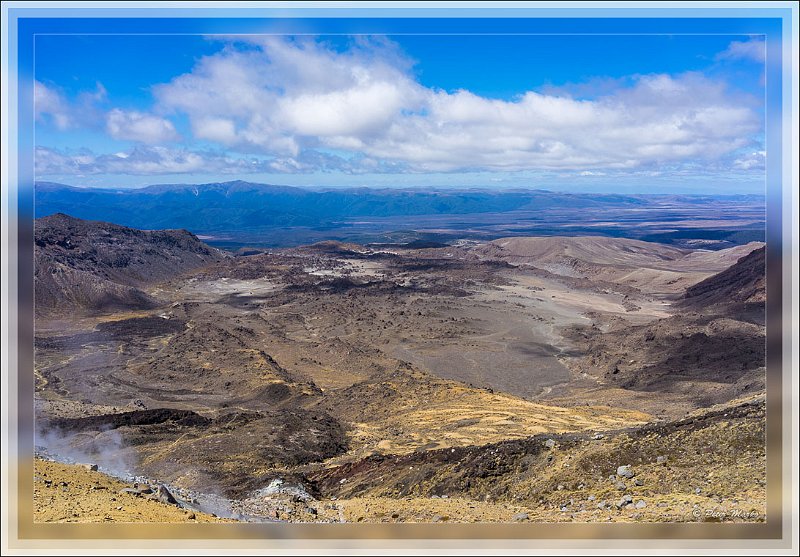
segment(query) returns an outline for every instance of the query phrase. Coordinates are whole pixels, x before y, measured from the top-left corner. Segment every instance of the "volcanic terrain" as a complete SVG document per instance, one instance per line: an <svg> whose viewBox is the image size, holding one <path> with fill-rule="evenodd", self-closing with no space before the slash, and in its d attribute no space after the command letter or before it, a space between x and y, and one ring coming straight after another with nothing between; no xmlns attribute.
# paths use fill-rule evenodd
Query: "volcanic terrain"
<svg viewBox="0 0 800 557"><path fill-rule="evenodd" d="M393 522L632 521L763 520L765 495L764 399L764 244L751 243L714 251L600 236L518 237L436 244L385 245L325 242L294 248L241 250L236 254L209 247L186 230L144 231L59 214L36 220L36 448L44 459L97 464L101 472L141 484L166 484L183 507L244 520ZM182 515L138 513L127 520L182 520ZM40 511L36 520L62 520L54 514ZM78 512L69 520L95 520Z"/></svg>

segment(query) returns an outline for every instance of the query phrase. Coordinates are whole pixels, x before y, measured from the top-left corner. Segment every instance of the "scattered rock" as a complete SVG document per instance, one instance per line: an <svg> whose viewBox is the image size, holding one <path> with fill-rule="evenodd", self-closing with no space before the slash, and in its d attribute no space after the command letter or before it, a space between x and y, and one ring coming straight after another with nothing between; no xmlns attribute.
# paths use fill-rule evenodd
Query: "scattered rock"
<svg viewBox="0 0 800 557"><path fill-rule="evenodd" d="M524 521L529 519L529 517L528 513L517 513L513 515L512 519L515 521Z"/></svg>
<svg viewBox="0 0 800 557"><path fill-rule="evenodd" d="M645 501L644 500L640 500L635 504L635 508L638 509L642 509L646 507L647 505Z"/></svg>
<svg viewBox="0 0 800 557"><path fill-rule="evenodd" d="M640 479L637 478L634 482L634 485L637 486L643 486L644 484L644 482Z"/></svg>
<svg viewBox="0 0 800 557"><path fill-rule="evenodd" d="M629 465L623 465L618 467L616 472L617 476L628 478L631 478L635 476L635 474Z"/></svg>
<svg viewBox="0 0 800 557"><path fill-rule="evenodd" d="M604 434L598 433L592 436L593 441L594 440L600 440L604 438L605 436Z"/></svg>
<svg viewBox="0 0 800 557"><path fill-rule="evenodd" d="M556 443L553 439L547 439L544 444L546 448L551 449L552 449L555 447Z"/></svg>
<svg viewBox="0 0 800 557"><path fill-rule="evenodd" d="M630 504L634 501L630 495L624 495L618 502L616 506L620 508L624 507Z"/></svg>
<svg viewBox="0 0 800 557"><path fill-rule="evenodd" d="M587 498L588 501L593 501L597 498L593 495L589 495Z"/></svg>
<svg viewBox="0 0 800 557"><path fill-rule="evenodd" d="M96 464L86 463L84 464L80 464L80 466L90 471L98 471L98 467Z"/></svg>
<svg viewBox="0 0 800 557"><path fill-rule="evenodd" d="M164 503L180 506L179 502L175 498L169 490L163 484L159 484L156 493L154 493L152 497Z"/></svg>
<svg viewBox="0 0 800 557"><path fill-rule="evenodd" d="M658 456L656 460L656 463L659 465L666 465L667 461L668 460L666 456Z"/></svg>
<svg viewBox="0 0 800 557"><path fill-rule="evenodd" d="M280 478L273 478L267 486L255 492L253 497L260 498L273 498L278 497L283 499L287 499L293 503L307 503L315 498L305 489L303 485L289 483ZM343 479L341 483L347 480Z"/></svg>
<svg viewBox="0 0 800 557"><path fill-rule="evenodd" d="M623 491L627 489L627 487L625 483L621 481L617 481L615 484L615 488L619 490Z"/></svg>

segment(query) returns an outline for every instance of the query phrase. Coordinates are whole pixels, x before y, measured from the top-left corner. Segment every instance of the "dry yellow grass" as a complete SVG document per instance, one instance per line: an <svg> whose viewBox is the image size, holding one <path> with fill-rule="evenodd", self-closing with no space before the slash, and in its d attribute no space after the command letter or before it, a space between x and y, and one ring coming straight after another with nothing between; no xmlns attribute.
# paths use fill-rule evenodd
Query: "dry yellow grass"
<svg viewBox="0 0 800 557"><path fill-rule="evenodd" d="M653 417L642 412L603 406L585 406L569 408L538 404L516 397L452 384L446 388L434 390L427 399L409 399L394 406L392 414L375 421L355 422L351 437L353 447L363 447L361 451L348 453L347 459L370 452L401 454L412 452L420 448L430 449L487 444L509 439L523 438L542 433L563 433L589 430L596 431L625 428L649 422Z"/></svg>
<svg viewBox="0 0 800 557"><path fill-rule="evenodd" d="M204 513L191 511L150 499L120 492L129 485L99 472L90 470L78 465L70 465L38 459L34 460L34 522L118 523L144 522L149 523L174 523L223 522L223 520Z"/></svg>

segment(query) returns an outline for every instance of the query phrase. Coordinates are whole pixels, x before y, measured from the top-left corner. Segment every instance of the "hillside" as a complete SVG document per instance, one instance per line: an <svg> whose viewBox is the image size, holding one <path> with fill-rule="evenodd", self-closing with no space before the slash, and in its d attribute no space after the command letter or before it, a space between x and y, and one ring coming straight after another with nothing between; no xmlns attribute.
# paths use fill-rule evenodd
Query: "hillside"
<svg viewBox="0 0 800 557"><path fill-rule="evenodd" d="M59 463L37 458L34 462L34 522L92 523L195 523L226 522L209 514L163 502L152 496L143 496L136 493L138 485L129 484L82 465Z"/></svg>
<svg viewBox="0 0 800 557"><path fill-rule="evenodd" d="M184 230L142 231L109 223L81 220L62 213L35 220L35 297L37 313L68 307L93 311L130 308L153 308L157 303L140 288L173 278L184 273L223 259L225 255L218 250L205 245L194 235Z"/></svg>
<svg viewBox="0 0 800 557"><path fill-rule="evenodd" d="M728 268L688 288L675 305L674 315L637 326L618 321L607 321L604 331L597 327L576 327L571 330L574 340L584 347L584 355L570 360L570 365L575 371L595 377L599 384L592 392L584 394L581 400L595 396L614 396L620 390L679 396L681 403L642 396L638 408L659 415L673 414L677 408L691 409L718 403L765 389L765 247L753 251Z"/></svg>
<svg viewBox="0 0 800 557"><path fill-rule="evenodd" d="M689 308L701 308L712 306L752 303L763 303L766 298L765 285L766 247L761 247L742 257L733 265L727 269L706 279L687 289L684 299L680 305Z"/></svg>
<svg viewBox="0 0 800 557"><path fill-rule="evenodd" d="M449 514L455 520L470 520L471 511L465 512L464 504L482 514L487 512L476 502L486 502L506 510L501 522L604 522L763 521L766 515L763 488L766 478L764 435L764 397L750 397L716 408L700 411L685 419L592 436L586 434L540 435L492 444L387 456L375 455L359 461L308 472L308 476L324 495L333 495L355 521L440 521ZM710 506L718 510L718 518L705 513ZM497 521L485 515L482 520Z"/></svg>
<svg viewBox="0 0 800 557"><path fill-rule="evenodd" d="M503 257L511 261L545 263L553 263L573 260L604 265L615 265L636 266L644 264L652 265L656 262L675 261L685 256L688 251L656 243L622 238L612 238L592 236L577 236L573 237L514 237L495 240L486 245L484 249L487 254Z"/></svg>
<svg viewBox="0 0 800 557"><path fill-rule="evenodd" d="M713 251L702 249L683 249L664 244L625 238L614 238L594 236L552 237L534 237L501 238L477 247L473 250L481 259L497 260L516 265L535 267L557 275L576 278L585 278L662 294L683 294L684 289L707 278L710 274L722 271L734 263L740 258L763 245L760 241Z"/></svg>

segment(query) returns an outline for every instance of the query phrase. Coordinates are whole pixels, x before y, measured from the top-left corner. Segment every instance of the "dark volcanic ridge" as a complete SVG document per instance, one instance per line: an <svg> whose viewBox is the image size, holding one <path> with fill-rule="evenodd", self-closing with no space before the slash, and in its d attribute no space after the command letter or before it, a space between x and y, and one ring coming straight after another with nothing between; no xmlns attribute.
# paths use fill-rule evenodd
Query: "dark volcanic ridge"
<svg viewBox="0 0 800 557"><path fill-rule="evenodd" d="M187 230L142 231L104 222L87 221L62 214L57 214L35 220L35 297L37 314L66 309L101 311L131 309L146 309L156 307L159 303L140 288L173 279L185 273L221 260L227 257L223 252L208 246Z"/></svg>
<svg viewBox="0 0 800 557"><path fill-rule="evenodd" d="M73 418L44 419L38 422L37 445L83 455L101 462L110 458L106 451L113 450L115 458L138 463L135 468L150 476L195 487L207 487L210 483L227 496L238 497L246 495L253 485L253 476L260 477L264 468L285 469L328 459L344 453L348 448L344 427L335 419L323 412L304 410L299 408L260 412L229 410L210 418L192 411L167 408L159 408L138 411Z"/></svg>
<svg viewBox="0 0 800 557"><path fill-rule="evenodd" d="M733 266L688 288L683 300L680 305L687 308L706 310L710 307L728 307L741 304L758 304L763 305L766 299L765 280L766 256L766 246L755 250L739 259Z"/></svg>

